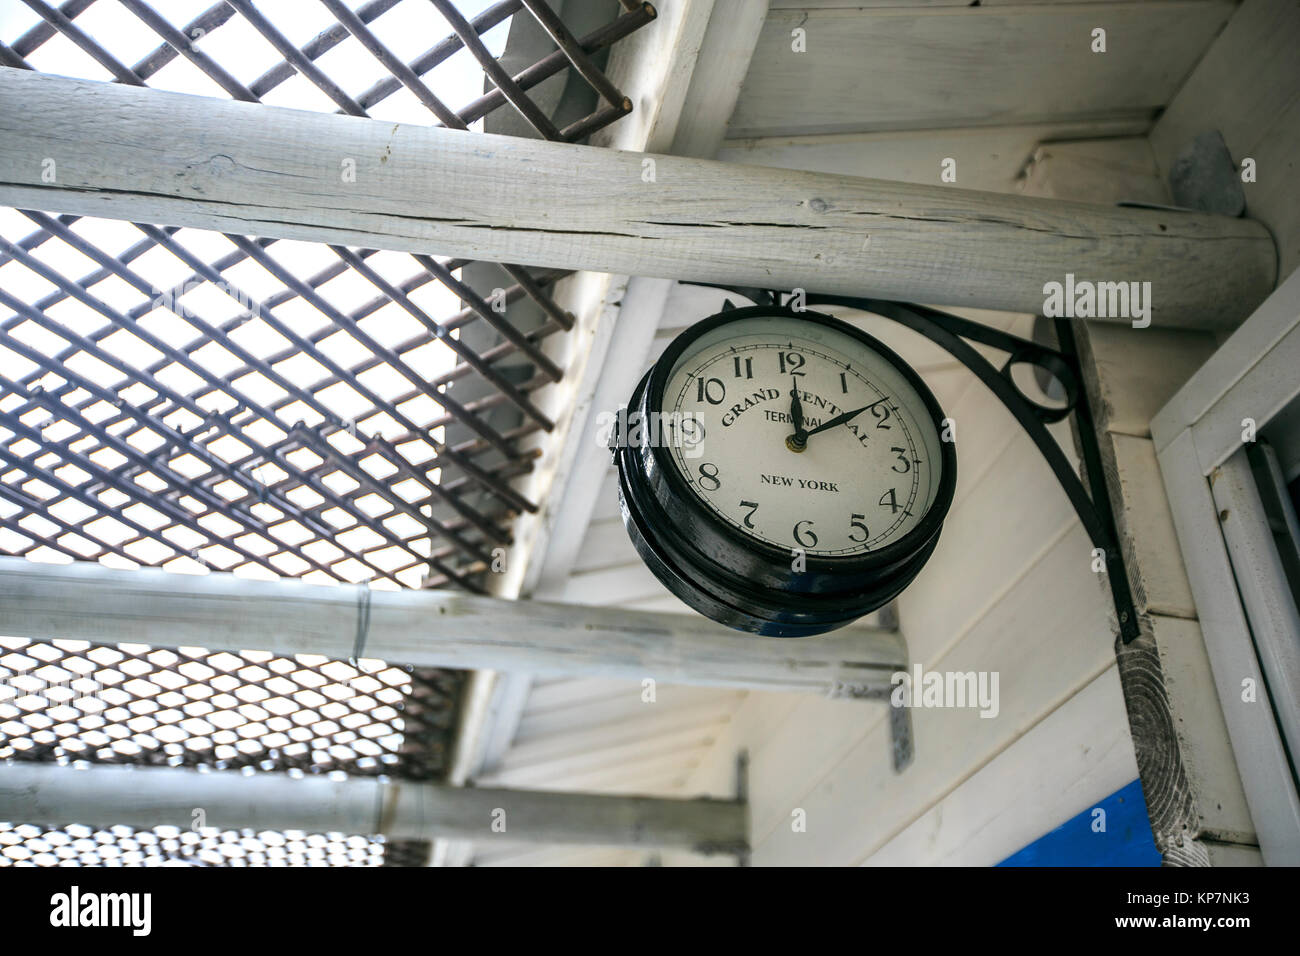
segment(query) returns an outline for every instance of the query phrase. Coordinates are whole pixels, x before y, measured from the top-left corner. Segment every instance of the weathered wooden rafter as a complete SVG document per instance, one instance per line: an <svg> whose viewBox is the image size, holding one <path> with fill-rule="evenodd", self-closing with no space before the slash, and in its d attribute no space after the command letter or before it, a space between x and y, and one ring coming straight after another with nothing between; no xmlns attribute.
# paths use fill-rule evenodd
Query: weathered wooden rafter
<svg viewBox="0 0 1300 956"><path fill-rule="evenodd" d="M1044 284L1074 275L1097 281L1150 281L1155 323L1196 327L1230 327L1260 303L1276 281L1276 247L1266 228L1250 220L1155 209L1120 208L642 154L258 106L0 68L0 204L260 235L617 273L849 294L868 292L879 298L1034 312L1044 307ZM344 161L355 162L355 182L342 182ZM48 180L46 158L56 159L57 176Z"/></svg>
<svg viewBox="0 0 1300 956"><path fill-rule="evenodd" d="M890 688L890 675L907 664L903 641L897 632L853 627L809 642L748 636L694 617L624 609L483 597L451 591L421 590L386 591L317 586L289 580L266 583L224 573L190 576L152 570L114 570L98 564L43 565L20 559L0 559L0 618L7 632L38 640L71 639L103 643L144 643L158 647L199 646L212 650L256 650L384 660L421 666L498 669L567 676L591 676L817 693L842 697L877 696Z"/></svg>

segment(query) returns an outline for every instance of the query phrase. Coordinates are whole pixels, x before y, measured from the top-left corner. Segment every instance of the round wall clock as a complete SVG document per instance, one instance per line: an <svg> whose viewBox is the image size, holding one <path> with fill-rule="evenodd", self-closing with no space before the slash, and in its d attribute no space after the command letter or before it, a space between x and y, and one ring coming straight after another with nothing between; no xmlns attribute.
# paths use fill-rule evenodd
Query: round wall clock
<svg viewBox="0 0 1300 956"><path fill-rule="evenodd" d="M910 583L933 552L953 495L957 460L953 443L942 439L944 413L917 374L886 346L849 324L820 313L764 306L730 310L703 320L679 335L636 387L615 444L623 520L636 549L654 574L676 595L704 616L737 629L768 636L808 636L840 627L890 601Z"/></svg>

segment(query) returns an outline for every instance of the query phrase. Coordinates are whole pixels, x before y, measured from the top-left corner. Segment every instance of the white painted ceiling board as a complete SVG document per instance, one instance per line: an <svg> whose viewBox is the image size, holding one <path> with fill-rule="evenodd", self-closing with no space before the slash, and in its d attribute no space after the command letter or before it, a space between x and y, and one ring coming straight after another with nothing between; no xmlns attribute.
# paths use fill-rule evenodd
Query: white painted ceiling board
<svg viewBox="0 0 1300 956"><path fill-rule="evenodd" d="M716 725L723 723L729 718L734 699L727 697L698 706L685 708L666 708L647 704L636 717L577 728L566 734L549 736L531 743L517 743L501 766L501 771L506 773L588 755L603 754L609 757L629 746L639 746L652 739L659 745L680 734L694 733L701 728L708 728L708 736L716 734Z"/></svg>
<svg viewBox="0 0 1300 956"><path fill-rule="evenodd" d="M620 513L617 490L617 472L611 463L607 469L599 492L599 496L591 515L591 521L606 520L612 518L620 518Z"/></svg>
<svg viewBox="0 0 1300 956"><path fill-rule="evenodd" d="M1279 244L1279 283L1300 265L1300 159L1300 53L1300 5L1291 0L1245 0L1151 131L1151 142L1162 171L1167 173L1179 151L1201 132L1219 129L1236 164L1249 157L1256 162L1256 182L1244 183L1248 215L1267 224Z"/></svg>
<svg viewBox="0 0 1300 956"><path fill-rule="evenodd" d="M716 725L706 724L647 734L641 737L624 733L612 734L608 741L558 756L533 761L526 750L524 757L517 757L513 749L506 754L499 767L491 776L494 783L523 788L551 785L562 790L590 776L608 773L619 767L641 767L658 758L671 758L706 748L716 739Z"/></svg>
<svg viewBox="0 0 1300 956"><path fill-rule="evenodd" d="M973 6L973 0L770 0L770 10L846 9L859 8L898 8L940 6ZM1022 5L1043 3L1047 4L1112 2L1112 0L982 0L982 5ZM1132 2L1150 2L1150 0L1132 0Z"/></svg>
<svg viewBox="0 0 1300 956"><path fill-rule="evenodd" d="M944 6L959 6L968 5L972 0L770 0L770 10L850 9L855 8Z"/></svg>
<svg viewBox="0 0 1300 956"><path fill-rule="evenodd" d="M605 568L612 568L627 564L641 564L641 559L635 550L620 518L614 517L594 521L589 524L579 557L573 568L573 574Z"/></svg>
<svg viewBox="0 0 1300 956"><path fill-rule="evenodd" d="M1074 141L1062 141L1042 145L1035 149L1031 162L1026 166L1020 188L1025 194L1049 198L1076 199L1084 195L1087 201L1105 203L1138 202L1162 205L1173 205L1166 181L1158 172L1148 139L1144 136Z"/></svg>
<svg viewBox="0 0 1300 956"><path fill-rule="evenodd" d="M648 568L639 560L634 564L621 564L616 567L607 567L570 576L560 599L567 603L598 605L622 604L626 602L661 596L665 591L663 586Z"/></svg>
<svg viewBox="0 0 1300 956"><path fill-rule="evenodd" d="M730 138L963 126L1008 125L1095 119L1150 118L1172 98L1234 8L1228 0L1182 0L1178 2L1040 5L1016 7L936 7L892 9L771 11L765 25L730 124ZM1107 52L1091 52L1091 30L1099 26L1107 30ZM792 52L792 30L806 31L806 52Z"/></svg>
<svg viewBox="0 0 1300 956"><path fill-rule="evenodd" d="M936 551L913 585L900 597L900 614L908 639L909 658L931 667L970 627L1010 594L1020 579L1079 522L1068 501L1036 448L1027 436L1017 433L991 469L986 472L946 523ZM1073 571L1064 580L1079 588L1095 588L1100 577L1091 571L1091 547L1079 551Z"/></svg>
<svg viewBox="0 0 1300 956"><path fill-rule="evenodd" d="M591 867L636 866L644 856L644 851L618 848L588 847L540 847L526 844L490 841L480 841L474 844L474 865L492 867L506 866L513 867Z"/></svg>
<svg viewBox="0 0 1300 956"><path fill-rule="evenodd" d="M755 165L859 176L926 185L941 185L944 159L955 160L953 187L1010 193L1039 143L1088 138L1141 135L1150 127L1148 118L1052 124L913 130L855 134L836 134L728 140L718 154L720 160Z"/></svg>
<svg viewBox="0 0 1300 956"><path fill-rule="evenodd" d="M658 753L642 753L625 762L605 763L578 769L566 769L563 780L545 779L537 774L528 774L528 789L566 791L571 790L622 795L676 796L689 773L708 752L708 745L693 747L677 747ZM490 777L492 785L513 785L514 774Z"/></svg>
<svg viewBox="0 0 1300 956"><path fill-rule="evenodd" d="M662 685L656 688L656 703L643 701L641 685L628 685L626 693L598 700L589 700L580 706L565 709L553 708L546 711L526 711L516 742L520 746L530 746L597 726L618 725L640 721L650 712L687 712L695 714L700 721L714 722L719 713L735 706L747 692L740 691L719 693L718 689L677 685Z"/></svg>
<svg viewBox="0 0 1300 956"><path fill-rule="evenodd" d="M689 615L697 613L677 597L666 592L663 596L627 602L625 606L630 610L685 614Z"/></svg>
<svg viewBox="0 0 1300 956"><path fill-rule="evenodd" d="M538 713L577 706L593 701L636 696L640 693L639 684L630 681L606 678L564 678L553 681L538 681L529 699L523 715L525 720Z"/></svg>

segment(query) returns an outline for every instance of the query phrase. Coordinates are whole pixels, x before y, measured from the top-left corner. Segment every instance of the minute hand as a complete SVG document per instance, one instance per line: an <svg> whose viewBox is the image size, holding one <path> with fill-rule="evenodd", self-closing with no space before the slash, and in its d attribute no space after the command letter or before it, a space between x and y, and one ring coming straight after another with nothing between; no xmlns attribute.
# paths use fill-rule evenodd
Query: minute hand
<svg viewBox="0 0 1300 956"><path fill-rule="evenodd" d="M811 429L806 432L806 438L849 421L868 409L873 406L867 405L841 414Z"/></svg>

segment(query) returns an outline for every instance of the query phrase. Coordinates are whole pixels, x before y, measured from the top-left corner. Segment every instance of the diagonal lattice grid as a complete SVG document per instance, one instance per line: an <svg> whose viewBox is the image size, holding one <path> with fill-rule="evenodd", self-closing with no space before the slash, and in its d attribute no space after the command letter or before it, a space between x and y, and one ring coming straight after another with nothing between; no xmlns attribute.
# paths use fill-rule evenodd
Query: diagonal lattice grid
<svg viewBox="0 0 1300 956"><path fill-rule="evenodd" d="M469 580L509 538L503 524L528 504L506 484L529 465L513 443L529 426L500 432L482 418L493 398L465 407L451 395L470 366L455 359L456 320L437 324L420 305L416 282L397 312L391 300L372 297L356 305L334 305L365 295L355 272L326 267L303 281L282 260L305 261L316 249L303 243L275 259L264 243L185 230L138 227L154 244L145 263L137 242L119 259L104 253L75 230L103 235L125 225L84 219L69 226L40 212L21 216L47 229L16 244L0 234L0 251L11 258L0 270L0 303L14 312L0 327L0 549L40 560L89 560L197 571L207 567L260 577L297 576L324 583L375 581L377 586L458 585L478 590ZM204 264L189 248L219 243L231 248L200 283L187 274L150 299L150 280ZM73 279L48 263L68 263L71 250L102 268ZM400 256L339 250L374 274ZM448 448L442 434L450 421L460 421L482 436ZM473 507L460 497L467 486L489 491L496 508Z"/></svg>
<svg viewBox="0 0 1300 956"><path fill-rule="evenodd" d="M390 865L421 865L404 849L411 845L372 837L334 833L311 834L295 831L220 830L215 828L187 830L167 825L144 830L119 825L106 830L74 825L59 828L22 824L0 823L0 866L104 866L192 866L215 867L264 866L370 867Z"/></svg>
<svg viewBox="0 0 1300 956"><path fill-rule="evenodd" d="M356 584L379 588L450 586L475 590L516 514L537 509L510 486L533 465L522 439L552 426L531 396L563 375L543 346L575 321L552 297L562 272L18 210L0 210L0 365L0 552L42 561L96 560L109 565ZM514 112L535 136L573 143L630 111L631 105L595 64L602 51L655 18L651 5L621 0L608 21L576 38L542 0L383 0L300 3L110 0L25 1L0 6L0 65L251 102L477 131L497 109ZM0 759L111 762L287 772L384 773L415 780L441 776L460 674L347 662L7 639L0 649ZM338 835L126 832L0 824L0 864L120 863L274 864L278 861L421 863L428 846ZM497 61L516 16L525 16L553 42L545 56L508 72ZM571 73L591 90L592 109L553 119L533 96ZM516 322L521 307L538 318Z"/></svg>
<svg viewBox="0 0 1300 956"><path fill-rule="evenodd" d="M519 511L536 509L508 484L532 466L518 439L553 426L529 395L563 373L541 350L542 339L573 324L547 291L559 276L505 264L491 303L459 278L468 262L24 212L0 221L0 304L14 313L0 327L0 476L0 549L39 560L89 560L194 571L209 567L257 577L298 576L325 583L371 581L378 587L453 585L475 590L495 548L509 543L507 525ZM169 6L170 21L142 0L26 2L37 21L0 52L3 63L175 90L467 128L508 103L543 137L576 140L631 109L589 57L654 16L640 4L578 41L541 0L496 3L468 19L446 0L373 0L354 9L337 0L295 5L292 20L243 0L213 4L176 24L185 4ZM572 66L605 104L559 130L528 97L527 90ZM492 58L506 24L525 7L553 39L557 49L512 78ZM425 81L468 55L494 87L452 110L473 88L462 82L441 99ZM540 306L546 322L524 333L506 318L510 303L525 298ZM495 340L475 350L460 334L471 322L490 326ZM445 38L416 56L398 47L444 30ZM444 430L454 422L468 437L449 445ZM502 407L514 414L506 428L488 420ZM477 377L466 402L454 393Z"/></svg>
<svg viewBox="0 0 1300 956"><path fill-rule="evenodd" d="M372 659L340 661L307 654L283 659L264 652L209 652L200 648L164 649L132 644L94 645L81 641L38 642L0 636L0 759L77 765L107 763L249 773L380 775L423 782L444 777L463 673L444 669L401 667ZM393 841L369 835L309 834L218 830L197 824L187 830L159 826L144 832L120 826L98 831L71 823L60 826L0 822L0 866L154 866L423 866L431 847L426 841Z"/></svg>
<svg viewBox="0 0 1300 956"><path fill-rule="evenodd" d="M78 641L37 642L0 636L0 760L108 763L229 770L372 776L382 774L408 780L430 781L443 776L461 674L456 671L390 665L377 660L344 661L309 655L278 657L266 652L212 653L200 648L161 649L142 645L94 645Z"/></svg>

